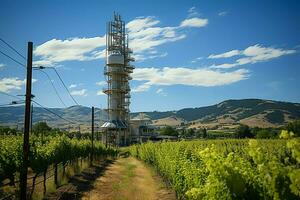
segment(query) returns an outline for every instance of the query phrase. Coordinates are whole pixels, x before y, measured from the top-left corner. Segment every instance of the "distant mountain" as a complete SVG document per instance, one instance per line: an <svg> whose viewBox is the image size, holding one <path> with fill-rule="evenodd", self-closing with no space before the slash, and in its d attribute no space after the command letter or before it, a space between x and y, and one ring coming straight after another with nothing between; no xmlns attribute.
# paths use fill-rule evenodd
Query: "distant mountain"
<svg viewBox="0 0 300 200"><path fill-rule="evenodd" d="M46 108L51 111L49 112L44 109L40 107L33 107L33 123L41 121L46 121L49 125L57 127L65 127L71 124L63 119L66 119L72 121L77 122L83 125L91 125L91 112L92 112L90 107L78 106L72 106L67 108ZM24 106L13 106L9 107L0 107L0 124L4 125L8 125L15 126L16 124L23 125L24 115ZM103 121L107 118L106 112L98 108L95 108L95 119L96 123ZM58 114L56 115L51 113L52 112ZM62 118L58 117L57 115L62 116Z"/></svg>
<svg viewBox="0 0 300 200"><path fill-rule="evenodd" d="M144 114L148 116L150 119L155 120L155 124L164 123L159 121L160 119L166 121L165 119L171 117L175 117L184 121L190 122L190 125L196 125L193 127L202 126L206 126L210 125L213 126L222 124L230 126L239 123L246 124L250 126L269 127L273 127L282 125L292 120L299 119L300 117L300 104L298 103L283 102L267 100L255 99L244 99L240 100L228 100L215 105L203 107L195 108L187 108L176 111L158 112L157 111L151 112L145 112ZM133 118L140 113L132 113Z"/></svg>
<svg viewBox="0 0 300 200"><path fill-rule="evenodd" d="M187 108L176 111L158 112L160 111L148 112L143 113L150 118L155 125L168 125L177 126L183 124L196 128L205 126L208 127L220 126L229 128L240 123L246 124L250 126L273 127L283 125L289 121L300 118L300 103L294 103L255 99L245 99L241 100L228 100L215 105L196 108ZM78 122L83 125L88 126L91 124L91 108L82 106L73 106L66 108L50 108L48 109L69 120ZM0 107L0 125L8 125L15 126L17 123L22 124L24 119L24 106L13 106L11 107ZM33 122L44 121L53 126L58 127L67 127L69 123L39 107L34 107ZM96 123L107 120L107 116L106 112L98 108L95 108L95 116ZM136 117L141 112L131 113L131 117Z"/></svg>

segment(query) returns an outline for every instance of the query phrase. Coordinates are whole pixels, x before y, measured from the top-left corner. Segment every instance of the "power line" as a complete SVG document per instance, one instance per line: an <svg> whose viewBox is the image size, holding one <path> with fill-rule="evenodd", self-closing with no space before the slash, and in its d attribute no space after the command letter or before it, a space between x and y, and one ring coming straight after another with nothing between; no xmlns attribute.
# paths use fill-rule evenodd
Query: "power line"
<svg viewBox="0 0 300 200"><path fill-rule="evenodd" d="M10 106L15 104L9 103L5 104L1 104L0 107L5 107Z"/></svg>
<svg viewBox="0 0 300 200"><path fill-rule="evenodd" d="M61 119L62 119L72 124L76 124L76 125L80 123L76 122L75 122L67 119L61 116L47 108L42 105L36 101L34 100L31 101L33 102L45 110L60 118ZM23 99L17 96L12 95L2 91L0 91L0 93L10 97L16 98L20 100L24 100Z"/></svg>
<svg viewBox="0 0 300 200"><path fill-rule="evenodd" d="M60 118L61 119L62 119L70 123L74 124L78 124L78 122L74 122L63 117L54 112L47 108L43 106L39 103L33 100L31 101L38 105L45 110Z"/></svg>
<svg viewBox="0 0 300 200"><path fill-rule="evenodd" d="M13 58L7 54L3 52L0 50L0 53L13 61L18 64L26 68L26 66L17 60Z"/></svg>
<svg viewBox="0 0 300 200"><path fill-rule="evenodd" d="M10 103L6 104L1 104L0 107L8 107L19 106L21 104L25 104L23 103Z"/></svg>
<svg viewBox="0 0 300 200"><path fill-rule="evenodd" d="M63 101L58 92L51 79L49 75L49 74L44 71L40 69L36 69L39 70L41 72L42 72L46 75L50 82L53 88L61 103L66 107L67 107L65 103Z"/></svg>
<svg viewBox="0 0 300 200"><path fill-rule="evenodd" d="M20 56L26 61L28 60L24 57L26 56L24 56L20 53L13 47L3 39L1 37L0 40L4 43L11 49Z"/></svg>
<svg viewBox="0 0 300 200"><path fill-rule="evenodd" d="M53 67L51 68L54 69L57 75L65 88L74 102L75 102L75 104L79 105L70 92L62 79L57 70Z"/></svg>
<svg viewBox="0 0 300 200"><path fill-rule="evenodd" d="M2 91L0 91L0 93L10 97L16 98L20 100L25 100L17 96L12 95Z"/></svg>
<svg viewBox="0 0 300 200"><path fill-rule="evenodd" d="M62 83L64 87L72 99L76 105L80 105L78 103L74 98L68 89L68 87L66 85L58 72L55 67L50 67L38 66L40 67L36 67L40 69L44 69L48 68L53 69L58 77Z"/></svg>

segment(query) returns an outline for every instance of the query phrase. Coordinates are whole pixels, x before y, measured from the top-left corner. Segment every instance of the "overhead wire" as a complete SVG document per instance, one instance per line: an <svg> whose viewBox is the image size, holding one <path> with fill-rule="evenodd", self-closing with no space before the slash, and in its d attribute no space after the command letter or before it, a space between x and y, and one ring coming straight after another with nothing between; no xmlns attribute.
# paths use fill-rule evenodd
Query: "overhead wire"
<svg viewBox="0 0 300 200"><path fill-rule="evenodd" d="M24 57L26 56L23 56L20 52L19 54L19 50L18 52L14 47L4 40L5 39L0 38L0 42L1 41L4 43L11 49L26 61L28 60Z"/></svg>
<svg viewBox="0 0 300 200"><path fill-rule="evenodd" d="M75 122L65 118L61 116L47 108L42 105L36 101L34 100L30 100L45 110L62 119L72 124L80 124L77 122ZM53 66L52 69L53 69L68 93L76 105L79 105L68 89L62 78L58 72ZM50 77L48 74L40 69L37 69L40 71L44 73L47 77L52 85L53 89L54 89L56 94L60 100L62 104L66 107L67 107L65 103L62 100ZM0 40L1 41L4 43L11 49L21 57L25 60L27 60L24 56L11 45L3 39L1 37ZM25 65L16 59L15 59L6 53L0 50L0 53L11 60L27 69L26 65ZM2 91L0 91L0 93L10 97L16 98L20 100L24 100L23 99L17 96L12 95Z"/></svg>
<svg viewBox="0 0 300 200"><path fill-rule="evenodd" d="M0 93L10 97L16 98L20 100L25 100L17 96L6 93L7 92L0 91Z"/></svg>
<svg viewBox="0 0 300 200"><path fill-rule="evenodd" d="M61 119L62 119L72 124L80 124L78 122L72 121L63 117L47 108L42 105L36 101L34 100L31 101L33 102L45 110L60 118Z"/></svg>
<svg viewBox="0 0 300 200"><path fill-rule="evenodd" d="M47 108L42 105L36 101L34 100L30 100L33 102L38 105L45 110L60 118L61 119L62 119L70 123L75 124L79 124L78 122L72 121L61 116ZM2 91L0 91L0 93L10 97L16 98L20 100L24 100L23 99L17 96L12 95Z"/></svg>
<svg viewBox="0 0 300 200"><path fill-rule="evenodd" d="M49 80L57 96L62 104L66 107L68 106L63 102L63 101L58 92L49 75L48 73L40 69L36 69L39 71L45 74Z"/></svg>
<svg viewBox="0 0 300 200"><path fill-rule="evenodd" d="M59 78L66 90L69 94L72 99L76 105L79 105L77 101L75 100L73 96L68 89L68 88L65 84L63 80L56 69L57 68L52 67L52 70L53 68L55 72Z"/></svg>
<svg viewBox="0 0 300 200"><path fill-rule="evenodd" d="M8 103L6 104L0 104L0 107L5 107L13 105L14 105L16 104Z"/></svg>
<svg viewBox="0 0 300 200"><path fill-rule="evenodd" d="M74 102L75 102L75 104L79 105L77 101L74 98L66 86L63 80L55 68L53 68L55 72L58 77L69 94ZM56 94L60 100L62 104L66 107L67 107L65 103L63 102L61 97L60 96L51 79L47 73L41 70L38 71L42 71L45 75L46 73L47 78L49 79L52 86L55 91ZM1 37L0 40L1 41L4 43L11 49L21 57L25 60L27 60L24 56L11 45L3 39ZM27 68L26 65L25 65L16 59L12 57L6 53L0 50L0 53L13 61L18 64L24 67L25 68Z"/></svg>
<svg viewBox="0 0 300 200"><path fill-rule="evenodd" d="M0 50L0 53L13 61L18 64L26 68L26 66L19 61L13 58L7 54Z"/></svg>

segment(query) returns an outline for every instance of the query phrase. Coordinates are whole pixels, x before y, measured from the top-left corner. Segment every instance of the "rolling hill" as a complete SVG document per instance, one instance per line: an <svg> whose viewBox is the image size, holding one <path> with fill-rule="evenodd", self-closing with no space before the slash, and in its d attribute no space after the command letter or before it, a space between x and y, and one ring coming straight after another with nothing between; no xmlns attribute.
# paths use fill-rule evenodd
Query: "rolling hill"
<svg viewBox="0 0 300 200"><path fill-rule="evenodd" d="M158 112L157 111L144 113L150 118L157 121L156 123L160 123L159 120L163 118L171 117L172 116L185 121L190 122L189 125L197 125L192 127L198 128L197 124L200 126L210 126L208 127L219 125L221 124L230 126L235 124L240 123L246 124L250 126L269 127L273 127L282 125L292 120L299 119L300 117L300 104L298 103L283 102L267 100L257 99L243 99L241 100L227 100L215 105L203 107L195 108L187 108L176 111ZM135 116L140 113L134 113L131 115Z"/></svg>
<svg viewBox="0 0 300 200"><path fill-rule="evenodd" d="M76 122L84 126L91 125L91 108L83 106L72 106L65 108L47 108L51 111L68 120ZM5 125L14 126L23 124L24 116L24 106L13 106L9 107L0 107L0 124ZM46 121L49 125L54 127L65 128L69 126L73 127L73 125L66 121L51 113L40 107L34 107L33 112L33 123L41 121ZM95 118L96 124L108 118L107 117L106 112L98 108L95 108Z"/></svg>
<svg viewBox="0 0 300 200"><path fill-rule="evenodd" d="M240 123L246 124L250 126L269 127L274 127L282 125L290 121L300 118L300 103L283 102L257 99L244 99L240 100L227 100L215 105L195 108L187 108L176 111L171 111L161 112L157 111L151 112L144 112L152 121L154 125L162 126L165 125L178 126L185 123L187 126L197 128L205 126L209 128L217 126L221 126L225 128L229 128ZM82 106L73 106L66 108L48 108L52 111L69 120L76 121L85 126L89 126L91 122L91 108ZM24 106L13 106L11 107L0 107L0 124L14 126L17 124L22 124L24 117ZM63 128L69 125L69 123L50 113L39 107L34 107L33 122L45 121L52 126ZM96 122L99 123L107 118L107 114L103 110L96 108L95 110ZM131 113L131 117L136 117L140 112Z"/></svg>

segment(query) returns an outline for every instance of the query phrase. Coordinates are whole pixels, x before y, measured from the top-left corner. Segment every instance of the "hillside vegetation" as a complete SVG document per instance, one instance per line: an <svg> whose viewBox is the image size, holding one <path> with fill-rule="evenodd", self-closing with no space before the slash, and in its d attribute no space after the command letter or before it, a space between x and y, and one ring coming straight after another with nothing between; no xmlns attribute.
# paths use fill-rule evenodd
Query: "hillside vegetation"
<svg viewBox="0 0 300 200"><path fill-rule="evenodd" d="M300 103L295 103L274 101L257 99L244 99L240 100L228 100L215 105L195 108L187 108L176 111L172 111L160 112L156 111L152 112L144 112L144 114L150 118L156 125L177 125L183 123L189 123L195 128L200 126L213 127L219 124L230 127L233 125L240 123L251 126L268 127L275 127L286 124L288 122L300 118ZM67 108L49 108L49 109L67 119L68 119L80 122L84 126L89 126L91 121L91 108L82 106L72 106ZM24 106L13 106L11 107L0 107L0 125L10 125L15 126L17 122L22 124L24 117ZM66 127L69 125L65 121L39 107L35 107L33 113L33 122L44 121L49 121L49 124L58 128ZM104 110L97 108L96 107L95 112L96 121L104 121L107 119L107 115ZM137 117L141 112L131 113L131 117Z"/></svg>
<svg viewBox="0 0 300 200"><path fill-rule="evenodd" d="M300 118L300 103L294 103L274 101L257 99L244 99L242 100L228 100L215 105L205 107L193 108L187 108L176 111L160 112L145 112L146 115L153 120L156 120L158 124L160 120L170 117L177 118L192 123L196 129L199 126L206 126L210 127L215 126L221 124L227 124L228 126L240 123L248 125L252 127L256 126L261 127L274 127L279 126L285 124L290 121ZM138 116L136 115L140 113L133 113L133 116ZM170 123L165 125L171 125Z"/></svg>
<svg viewBox="0 0 300 200"><path fill-rule="evenodd" d="M300 193L299 181L300 173L299 169L300 159L300 143L299 139L279 140L252 140L245 139L207 140L154 143L147 143L130 147L131 154L151 165L153 165L162 176L169 181L180 199L259 199L300 199Z"/></svg>

